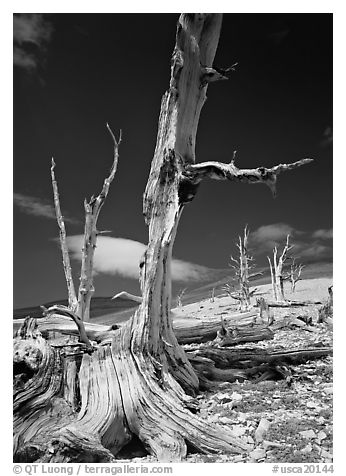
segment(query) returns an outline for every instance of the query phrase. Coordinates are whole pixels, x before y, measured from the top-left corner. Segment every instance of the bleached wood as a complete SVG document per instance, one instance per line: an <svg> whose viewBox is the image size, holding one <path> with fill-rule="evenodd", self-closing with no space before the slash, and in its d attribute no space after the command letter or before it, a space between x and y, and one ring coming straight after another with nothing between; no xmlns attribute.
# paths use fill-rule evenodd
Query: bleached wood
<svg viewBox="0 0 346 476"><path fill-rule="evenodd" d="M286 242L280 256L278 258L278 251L276 246L274 247L273 252L273 264L268 256L271 274L272 284L274 299L278 302L284 302L286 299L284 293L284 282L285 278L283 270L285 262L288 258L288 253L294 246L289 244L289 233L286 238Z"/></svg>
<svg viewBox="0 0 346 476"><path fill-rule="evenodd" d="M113 162L109 176L105 180L100 194L95 199L93 195L88 203L87 199L84 201L85 217L84 237L83 242L81 271L78 295L77 314L85 321L89 321L90 317L90 302L94 292L93 279L93 263L98 233L97 228L97 223L98 217L109 191L110 186L114 178L117 169L119 153L118 151L121 140L121 131L118 141L116 139L108 124L107 128L112 138L114 146L113 158Z"/></svg>
<svg viewBox="0 0 346 476"><path fill-rule="evenodd" d="M244 229L243 237L239 236L237 247L239 251L239 256L237 260L231 256L231 261L236 264L230 265L234 269L239 288L239 292L230 294L232 298L239 300L240 304L240 310L245 312L249 310L251 305L250 299L256 290L256 289L250 291L250 278L263 273L250 274L250 270L254 268L254 265L252 264L253 258L248 251L248 242L249 232L246 225Z"/></svg>
<svg viewBox="0 0 346 476"><path fill-rule="evenodd" d="M301 263L297 264L296 262L296 258L293 258L292 261L290 268L290 271L288 275L288 279L290 280L291 284L291 292L295 292L296 285L297 283L301 278L301 273L305 266Z"/></svg>
<svg viewBox="0 0 346 476"><path fill-rule="evenodd" d="M236 167L233 160L229 163L224 163L213 161L189 165L189 166L185 168L184 174L189 181L195 184L199 183L206 177L217 180L228 180L237 182L241 182L253 184L258 183L263 183L270 188L274 196L276 196L276 187L278 175L283 172L289 171L312 162L313 158L304 158L293 163L276 165L270 168L262 167L251 169L240 169Z"/></svg>
<svg viewBox="0 0 346 476"><path fill-rule="evenodd" d="M66 238L66 231L63 216L61 211L59 195L57 182L55 176L54 170L56 165L54 160L52 157L51 166L51 177L53 190L55 210L58 224L59 228L59 238L62 255L63 264L64 270L68 293L68 303L69 307L73 312L77 306L77 299L72 275L72 271L67 243Z"/></svg>
<svg viewBox="0 0 346 476"><path fill-rule="evenodd" d="M195 343L206 342L215 338L220 327L219 321L214 318L202 318L197 319L189 316L183 316L174 313L172 316L174 333L175 334L179 344ZM80 336L80 332L73 322L68 317L74 318L71 314L65 311L60 308L52 307L49 317L37 319L38 330L42 333L55 333L73 336ZM111 330L109 326L80 321L80 325L83 325L88 340L103 344L111 343L117 329ZM245 327L251 324L257 315L257 310L252 310L248 312L234 313L224 316L224 321L227 326ZM13 328L15 334L24 323L26 319L15 319ZM128 324L121 322L115 327L120 328ZM80 338L80 342L84 342L87 346L88 344L85 339ZM54 309L58 312L54 315Z"/></svg>

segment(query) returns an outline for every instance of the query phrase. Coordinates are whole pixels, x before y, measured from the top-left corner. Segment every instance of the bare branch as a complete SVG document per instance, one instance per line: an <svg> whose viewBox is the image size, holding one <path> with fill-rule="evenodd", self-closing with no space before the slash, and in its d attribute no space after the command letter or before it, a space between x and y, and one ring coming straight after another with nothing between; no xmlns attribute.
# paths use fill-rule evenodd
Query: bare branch
<svg viewBox="0 0 346 476"><path fill-rule="evenodd" d="M290 272L288 273L287 274L287 279L289 279L291 283L291 291L294 292L295 290L296 284L301 278L302 269L306 266L302 264L296 264L296 258L293 258L290 268Z"/></svg>
<svg viewBox="0 0 346 476"><path fill-rule="evenodd" d="M188 179L191 183L195 185L199 183L206 177L217 180L226 180L249 183L265 183L271 190L275 198L276 193L276 187L277 177L280 173L294 169L307 164L314 160L310 158L305 158L290 164L280 164L271 168L261 167L253 169L238 169L234 163L234 155L233 160L228 164L214 161L210 161L197 164L190 164L186 165L183 175L185 179Z"/></svg>
<svg viewBox="0 0 346 476"><path fill-rule="evenodd" d="M52 157L51 166L51 175L54 198L54 202L57 221L59 228L60 245L62 254L63 264L64 270L68 293L68 298L69 308L74 311L77 305L77 299L74 286L71 267L70 260L66 238L66 234L65 225L61 210L57 183L54 170L56 165L54 160Z"/></svg>
<svg viewBox="0 0 346 476"><path fill-rule="evenodd" d="M92 196L89 202L84 200L85 216L84 240L82 252L82 261L80 283L78 295L78 305L77 314L84 320L89 320L91 296L94 292L93 279L93 262L96 245L97 237L99 233L96 228L98 216L108 194L110 186L114 178L117 168L119 155L118 150L121 140L121 130L117 141L110 127L107 122L106 126L112 138L114 145L113 162L109 176L105 180L101 192L96 198Z"/></svg>
<svg viewBox="0 0 346 476"><path fill-rule="evenodd" d="M77 314L67 307L62 305L54 305L48 308L45 308L44 315L48 317L54 314L64 315L73 319L77 326L79 333L80 338L80 342L82 342L86 345L88 350L92 350L93 348L87 335L85 329L83 321Z"/></svg>
<svg viewBox="0 0 346 476"><path fill-rule="evenodd" d="M273 265L271 262L269 256L268 258L271 274L273 291L274 299L277 301L285 301L284 290L284 281L290 278L288 276L284 271L284 266L285 262L289 259L288 252L292 249L294 245L289 245L289 233L286 238L286 242L281 254L278 259L278 250L276 246L274 247L273 252Z"/></svg>

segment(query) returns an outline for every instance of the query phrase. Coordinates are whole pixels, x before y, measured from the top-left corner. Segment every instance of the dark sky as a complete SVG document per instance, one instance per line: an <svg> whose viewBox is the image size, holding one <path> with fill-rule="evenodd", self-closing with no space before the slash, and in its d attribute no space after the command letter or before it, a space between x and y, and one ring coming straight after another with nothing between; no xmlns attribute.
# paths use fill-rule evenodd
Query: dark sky
<svg viewBox="0 0 346 476"><path fill-rule="evenodd" d="M174 45L177 14L52 14L46 16L15 16L14 124L14 307L38 304L67 296L59 249L54 239L58 234L56 221L51 217L52 192L50 178L50 160L54 155L62 209L70 221L65 224L71 237L83 232L83 199L99 192L112 163L112 142L104 124L108 121L115 132L121 128L123 132L118 171L99 219L99 229L112 230L111 236L146 243L147 231L142 215L142 198L155 145L161 98L169 84L170 58ZM253 232L254 253L259 264L263 263L269 245L289 230L304 261L325 261L331 259L332 193L332 14L225 14L215 64L222 67L238 62L237 70L229 80L209 85L208 99L202 111L197 140L197 161L214 160L228 162L236 148L238 167L270 166L313 156L314 163L280 176L277 199L273 199L268 187L209 181L203 183L196 198L184 211L174 248L176 258L210 268L226 268L230 253L235 253L234 242L246 223ZM96 295L111 295L122 290L138 292L138 280L109 272L96 275ZM191 282L175 284L179 287L191 287L199 285ZM76 277L79 271L79 262L73 259Z"/></svg>

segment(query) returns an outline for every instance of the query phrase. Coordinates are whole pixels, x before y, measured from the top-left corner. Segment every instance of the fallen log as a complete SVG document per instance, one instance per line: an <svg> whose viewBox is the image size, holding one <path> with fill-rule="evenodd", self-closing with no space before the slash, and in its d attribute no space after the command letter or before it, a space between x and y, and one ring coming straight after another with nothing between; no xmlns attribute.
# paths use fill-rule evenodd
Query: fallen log
<svg viewBox="0 0 346 476"><path fill-rule="evenodd" d="M314 305L322 304L322 302L317 300L318 301L307 300L305 301L282 301L278 302L274 301L267 301L268 306L271 307L287 308L288 307L300 307Z"/></svg>
<svg viewBox="0 0 346 476"><path fill-rule="evenodd" d="M213 318L195 319L173 313L173 328L179 344L200 343L215 339L220 328L220 321ZM64 335L77 336L79 333L75 323L67 317L59 314L52 314L49 318L44 317L37 319L38 328L41 333L51 339L54 337L54 333L59 334L55 337L58 339L60 334ZM85 331L89 339L103 344L110 343L116 330L126 323L120 323L113 326L108 326L97 324L90 322L84 322ZM253 323L258 314L257 309L244 313L229 314L223 318L227 326L234 326L241 328ZM17 319L13 321L14 335L24 323L26 319Z"/></svg>
<svg viewBox="0 0 346 476"><path fill-rule="evenodd" d="M192 351L186 350L187 356L199 378L200 386L201 390L212 390L220 381L227 382L232 382L248 380L252 380L256 383L266 380L277 380L285 379L289 386L292 382L292 371L286 366L300 364L310 360L321 358L332 354L332 348L328 347L317 347L295 350L297 351L263 351L254 350L246 351L246 349L238 350L221 348L209 347Z"/></svg>
<svg viewBox="0 0 346 476"><path fill-rule="evenodd" d="M277 365L284 363L294 365L300 364L308 361L332 355L333 351L332 347L324 346L322 347L316 346L291 351L267 350L228 349L224 348L207 347L200 349L186 352L189 359L193 359L197 357L201 357L206 358L214 362L217 367L221 369L227 369L231 368L243 369L259 365L264 363L268 364Z"/></svg>
<svg viewBox="0 0 346 476"><path fill-rule="evenodd" d="M229 332L226 336L222 338L218 344L221 347L227 347L234 346L238 344L250 342L257 342L263 340L269 340L274 338L274 332L267 326L254 324L253 328L236 329L232 332Z"/></svg>

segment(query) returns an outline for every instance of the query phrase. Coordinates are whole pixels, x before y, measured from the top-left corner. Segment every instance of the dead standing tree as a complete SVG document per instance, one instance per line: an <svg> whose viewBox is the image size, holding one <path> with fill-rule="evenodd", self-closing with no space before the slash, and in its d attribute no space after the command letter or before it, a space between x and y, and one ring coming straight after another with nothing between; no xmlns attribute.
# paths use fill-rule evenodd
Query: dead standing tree
<svg viewBox="0 0 346 476"><path fill-rule="evenodd" d="M245 226L243 238L240 235L237 245L239 252L239 258L237 259L231 256L231 262L236 263L230 266L234 269L239 288L239 290L236 294L231 292L231 296L240 301L240 311L245 312L251 308L251 298L256 290L256 289L250 291L250 279L261 274L262 273L251 273L251 270L254 269L253 258L249 253L248 248L248 243L249 231Z"/></svg>
<svg viewBox="0 0 346 476"><path fill-rule="evenodd" d="M64 220L61 210L60 203L58 188L54 170L56 165L54 160L52 157L51 170L51 176L53 191L55 210L58 224L59 228L59 238L61 250L66 283L68 292L68 308L75 312L77 306L77 299L73 280L72 271L66 237L66 232Z"/></svg>
<svg viewBox="0 0 346 476"><path fill-rule="evenodd" d="M278 302L286 301L284 293L284 282L285 278L284 271L284 265L287 259L289 258L288 253L292 248L293 246L289 244L289 235L287 235L286 242L284 247L280 256L278 258L278 250L276 246L274 247L273 252L273 263L269 257L267 257L270 267L272 287L274 300Z"/></svg>
<svg viewBox="0 0 346 476"><path fill-rule="evenodd" d="M117 169L118 161L118 151L121 140L121 130L118 142L116 139L108 124L107 128L112 138L114 146L113 161L112 167L109 175L105 180L101 192L96 198L92 196L89 202L84 200L85 218L84 241L82 251L82 260L80 280L78 295L77 315L84 321L89 321L90 317L90 304L92 296L94 292L93 279L93 265L94 255L98 233L97 228L97 223L98 217L109 191L110 186L114 178Z"/></svg>
<svg viewBox="0 0 346 476"><path fill-rule="evenodd" d="M187 289L188 288L184 288L180 290L178 294L176 299L177 303L178 308L183 306L182 299Z"/></svg>
<svg viewBox="0 0 346 476"><path fill-rule="evenodd" d="M170 87L162 99L156 148L144 197L144 215L149 228L149 242L141 266L140 279L143 301L128 323L115 332L111 345L100 343L98 349L90 355L70 355L62 359L58 352L39 339L30 339L34 332L28 325L21 329L19 339L25 337L33 348L39 344L43 363L29 385L17 395L16 425L17 443L15 450L18 460L62 462L69 461L114 461L114 456L131 438L133 434L137 435L149 451L162 461L182 459L187 453L187 443L201 452L243 452L248 450L248 445L220 427L206 422L192 413L194 402L188 395L195 394L199 386L199 380L183 349L179 345L173 330L171 312L171 269L172 249L180 216L186 203L194 198L199 184L204 178L266 184L274 191L278 174L309 163L312 159L304 159L291 164L278 165L272 168L238 169L233 162L226 164L211 161L195 165L195 142L200 112L205 100L208 83L226 77L212 67L218 42L222 18L222 14L182 14L179 19L172 61ZM60 388L64 389L62 398Z"/></svg>
<svg viewBox="0 0 346 476"><path fill-rule="evenodd" d="M96 198L92 196L89 202L85 199L84 203L85 215L85 222L82 255L82 260L79 289L77 298L75 291L73 280L69 254L66 237L66 233L64 221L61 210L57 183L54 170L56 165L53 158L51 168L51 175L55 208L59 230L60 247L61 247L64 270L68 293L68 308L61 306L61 311L66 313L69 309L81 321L90 321L90 305L92 296L94 292L93 279L93 263L98 233L97 222L99 214L108 194L110 186L114 178L117 169L119 153L119 146L121 142L121 130L118 142L108 124L106 126L112 138L114 146L113 162L109 176L105 180L101 192ZM54 309L49 309L45 310L45 314L58 313L60 307L54 306Z"/></svg>
<svg viewBox="0 0 346 476"><path fill-rule="evenodd" d="M306 266L300 263L298 265L296 262L296 258L293 257L292 260L289 271L287 274L287 279L290 281L291 285L291 293L295 292L297 282L301 279L301 276L302 270Z"/></svg>

